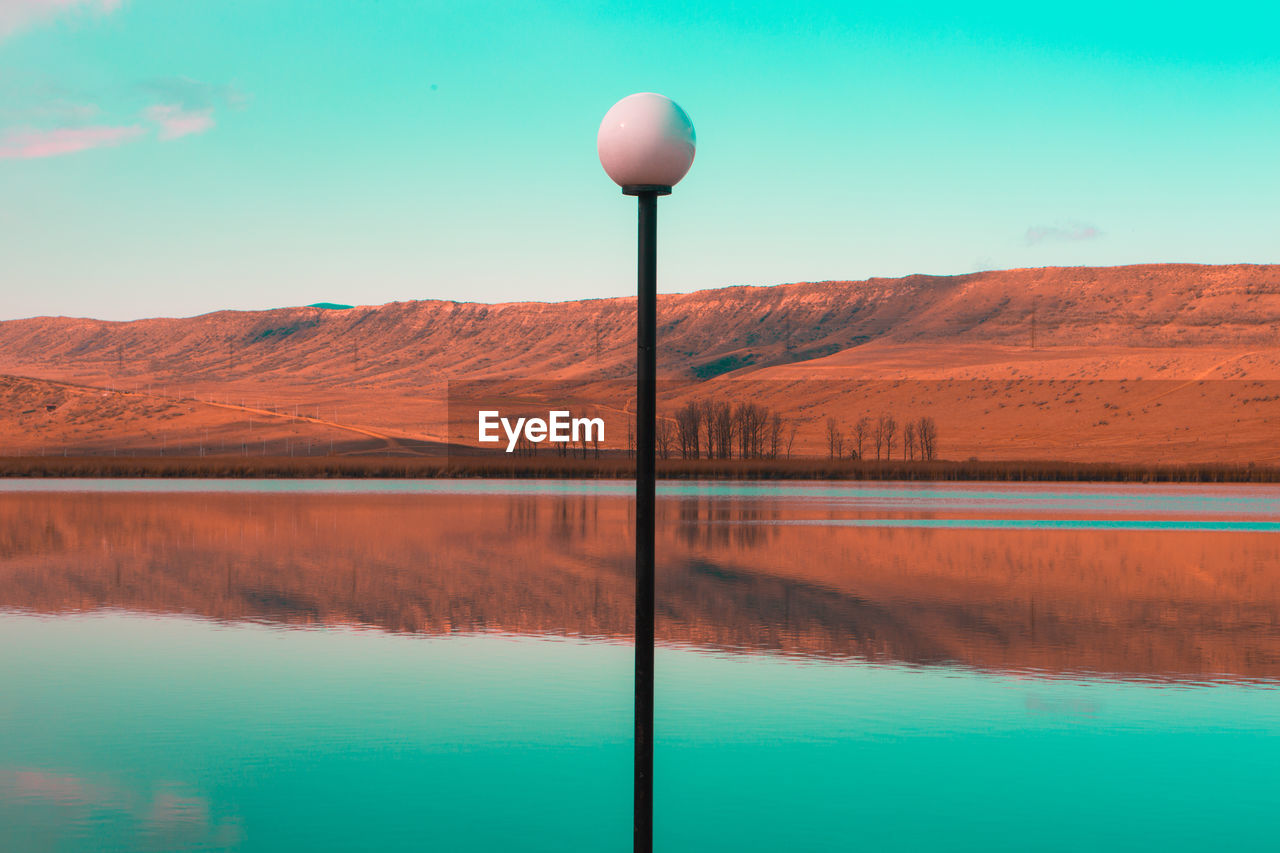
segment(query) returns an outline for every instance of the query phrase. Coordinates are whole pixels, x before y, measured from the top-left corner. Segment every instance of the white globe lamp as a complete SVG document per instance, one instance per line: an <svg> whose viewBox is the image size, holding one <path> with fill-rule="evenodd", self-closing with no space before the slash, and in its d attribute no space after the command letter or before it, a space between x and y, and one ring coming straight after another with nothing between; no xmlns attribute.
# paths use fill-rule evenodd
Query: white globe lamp
<svg viewBox="0 0 1280 853"><path fill-rule="evenodd" d="M637 93L618 101L606 114L599 128L597 139L598 156L605 171L627 194L638 195L647 189L664 195L686 175L694 160L696 141L693 125L685 111L671 99L656 93Z"/></svg>

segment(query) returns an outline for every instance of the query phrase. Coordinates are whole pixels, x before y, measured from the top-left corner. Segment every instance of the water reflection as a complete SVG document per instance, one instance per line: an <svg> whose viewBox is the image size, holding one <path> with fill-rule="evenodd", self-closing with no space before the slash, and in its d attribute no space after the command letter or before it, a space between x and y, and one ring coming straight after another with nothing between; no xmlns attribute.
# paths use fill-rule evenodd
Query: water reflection
<svg viewBox="0 0 1280 853"><path fill-rule="evenodd" d="M56 849L64 839L58 828L71 825L92 826L96 836L124 839L123 848L141 850L213 850L234 849L242 839L238 820L212 815L208 800L181 783L165 782L139 790L112 779L92 780L77 774L51 772L40 768L0 768L0 811L10 808L23 818L13 822L14 834L7 839L18 849Z"/></svg>
<svg viewBox="0 0 1280 853"><path fill-rule="evenodd" d="M1193 492L1115 490L1054 488L1039 512L1026 486L983 496L943 490L858 489L797 496L716 494L713 488L681 491L659 500L659 640L709 649L1065 673L1085 672L1132 678L1280 678L1280 535L1272 531L1274 494L1207 504L1197 517ZM625 639L631 631L632 507L624 495L585 489L580 493L271 494L267 493L0 493L0 607L54 614L104 608L289 625L366 625L393 632L440 634L490 631ZM1247 520L1246 529L1142 529L1174 517Z"/></svg>

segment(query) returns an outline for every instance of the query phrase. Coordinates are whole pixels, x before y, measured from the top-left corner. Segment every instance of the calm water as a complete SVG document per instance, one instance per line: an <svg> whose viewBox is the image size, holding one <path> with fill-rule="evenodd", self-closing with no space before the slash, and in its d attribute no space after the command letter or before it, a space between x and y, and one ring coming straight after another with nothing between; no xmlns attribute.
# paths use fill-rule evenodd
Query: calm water
<svg viewBox="0 0 1280 853"><path fill-rule="evenodd" d="M0 482L0 850L628 850L630 841L631 519L627 483ZM1280 799L1280 488L679 485L660 489L656 835L660 850L1272 850Z"/></svg>

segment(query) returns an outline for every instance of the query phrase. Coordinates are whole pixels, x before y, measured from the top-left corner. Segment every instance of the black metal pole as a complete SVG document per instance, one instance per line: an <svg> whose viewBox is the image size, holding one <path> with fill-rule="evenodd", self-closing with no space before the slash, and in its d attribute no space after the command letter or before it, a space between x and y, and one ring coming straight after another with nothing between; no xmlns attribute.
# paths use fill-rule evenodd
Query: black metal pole
<svg viewBox="0 0 1280 853"><path fill-rule="evenodd" d="M636 552L634 796L634 852L645 853L652 851L653 823L654 688L655 532L656 308L656 207L658 190L637 192L639 213L638 248L637 401Z"/></svg>
<svg viewBox="0 0 1280 853"><path fill-rule="evenodd" d="M653 833L654 679L655 562L656 288L656 197L670 194L671 186L640 185L623 187L623 193L638 197L638 242L636 512L636 564L634 771L633 849L637 853L651 853Z"/></svg>

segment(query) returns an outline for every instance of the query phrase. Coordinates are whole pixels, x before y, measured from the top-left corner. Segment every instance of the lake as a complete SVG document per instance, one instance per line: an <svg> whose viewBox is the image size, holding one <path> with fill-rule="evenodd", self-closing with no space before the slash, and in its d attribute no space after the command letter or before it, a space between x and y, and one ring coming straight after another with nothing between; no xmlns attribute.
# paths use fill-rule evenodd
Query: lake
<svg viewBox="0 0 1280 853"><path fill-rule="evenodd" d="M632 484L616 482L0 480L0 849L7 851L630 850L631 790ZM1272 850L1280 784L1280 487L663 483L658 500L655 848L662 850Z"/></svg>

